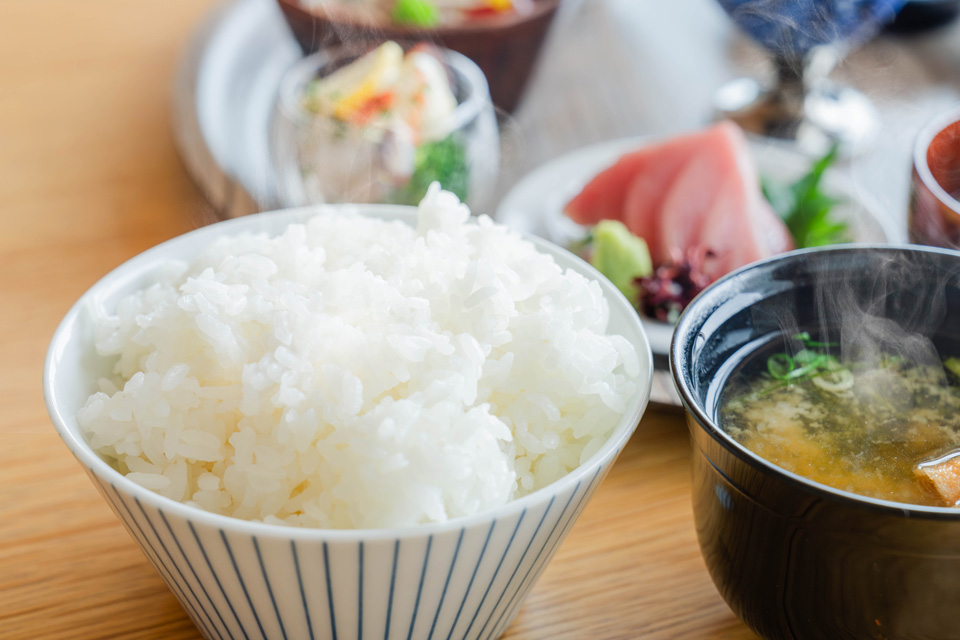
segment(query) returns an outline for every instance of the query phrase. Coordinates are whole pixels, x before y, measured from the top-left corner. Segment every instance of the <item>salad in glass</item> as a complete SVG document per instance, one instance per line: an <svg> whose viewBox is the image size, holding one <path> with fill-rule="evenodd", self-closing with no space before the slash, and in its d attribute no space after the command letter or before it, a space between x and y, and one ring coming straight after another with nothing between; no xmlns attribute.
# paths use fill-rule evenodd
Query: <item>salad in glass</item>
<svg viewBox="0 0 960 640"><path fill-rule="evenodd" d="M398 43L389 41L372 48L343 47L309 56L292 68L282 81L272 129L271 152L278 180L278 194L284 207L323 202L418 203L434 180L472 206L482 209L484 195L491 191L499 165L499 136L485 78L476 66L461 55L421 43L406 50Z"/></svg>

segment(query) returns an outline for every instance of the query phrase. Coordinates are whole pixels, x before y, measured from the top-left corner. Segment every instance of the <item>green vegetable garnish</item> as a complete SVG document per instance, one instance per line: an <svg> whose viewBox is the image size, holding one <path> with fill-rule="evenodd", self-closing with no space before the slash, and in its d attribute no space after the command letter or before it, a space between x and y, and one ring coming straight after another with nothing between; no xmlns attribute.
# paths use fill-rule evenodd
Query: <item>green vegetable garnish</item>
<svg viewBox="0 0 960 640"><path fill-rule="evenodd" d="M397 0L391 14L392 20L398 24L420 27L432 27L438 24L439 20L439 13L435 5L428 0Z"/></svg>
<svg viewBox="0 0 960 640"><path fill-rule="evenodd" d="M849 241L846 224L832 219L829 214L838 201L826 195L820 188L820 182L825 171L836 160L839 148L835 144L828 153L814 163L808 173L792 184L788 185L765 176L761 178L761 184L764 195L789 229L797 248L809 247L840 243Z"/></svg>
<svg viewBox="0 0 960 640"><path fill-rule="evenodd" d="M801 342L806 348L823 348L838 347L840 343L832 342L820 342L812 340L809 332L802 332L793 336L797 340Z"/></svg>
<svg viewBox="0 0 960 640"><path fill-rule="evenodd" d="M767 359L767 368L772 377L778 380L783 380L787 379L791 372L795 371L796 364L792 357L785 353L777 353Z"/></svg>
<svg viewBox="0 0 960 640"><path fill-rule="evenodd" d="M592 233L592 252L590 260L591 264L604 275L635 305L638 301L640 292L635 279L648 276L653 272L652 263L648 248L644 240L631 233L622 222L611 220L602 220L594 226Z"/></svg>
<svg viewBox="0 0 960 640"><path fill-rule="evenodd" d="M776 353L767 359L767 370L774 379L786 385L796 381L811 380L825 390L836 392L850 388L853 383L853 374L832 355L818 351L838 345L835 343L814 341L806 331L793 336L793 340L799 340L804 347L792 356L786 353Z"/></svg>
<svg viewBox="0 0 960 640"><path fill-rule="evenodd" d="M399 204L417 205L425 195L429 186L435 181L439 182L444 189L453 192L463 201L467 200L468 193L469 173L465 149L458 136L452 135L442 140L424 144L417 149L414 161L414 171L409 182L397 191L392 201Z"/></svg>

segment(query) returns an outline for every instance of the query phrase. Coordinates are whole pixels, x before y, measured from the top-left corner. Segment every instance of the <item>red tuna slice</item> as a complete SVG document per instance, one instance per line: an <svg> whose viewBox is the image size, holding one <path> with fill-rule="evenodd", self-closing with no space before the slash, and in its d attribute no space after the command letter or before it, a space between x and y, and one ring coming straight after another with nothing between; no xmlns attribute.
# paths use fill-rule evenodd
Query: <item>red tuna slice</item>
<svg viewBox="0 0 960 640"><path fill-rule="evenodd" d="M657 234L647 241L654 265L672 261L700 243L702 227L707 216L715 206L719 197L729 198L737 194L727 194L726 184L731 181L738 182L737 156L742 152L748 154L745 137L735 125L725 122L714 126L699 135L696 153L680 170L663 198L662 205L655 214L658 218L659 229Z"/></svg>
<svg viewBox="0 0 960 640"><path fill-rule="evenodd" d="M646 241L655 266L679 260L693 250L709 249L717 256L704 266L713 278L752 261L790 249L793 244L788 231L763 198L759 185L759 177L744 134L734 123L722 122L703 131L674 138L624 155L612 166L598 174L566 207L566 214L579 224L594 224L603 219L621 220L633 233Z"/></svg>
<svg viewBox="0 0 960 640"><path fill-rule="evenodd" d="M648 223L650 217L655 215L670 185L682 166L695 152L704 133L693 133L654 144L621 156L617 162L595 176L565 207L565 213L578 224L591 225L605 219L621 220L636 235L646 239L652 228ZM631 220L645 233L640 233L631 226Z"/></svg>
<svg viewBox="0 0 960 640"><path fill-rule="evenodd" d="M622 156L615 164L596 175L564 208L565 214L580 225L593 225L604 219L623 220L625 202L628 188L635 177L640 173L647 171L654 159L652 149L646 148Z"/></svg>
<svg viewBox="0 0 960 640"><path fill-rule="evenodd" d="M714 201L706 210L695 230L695 235L686 238L693 245L709 249L715 256L706 262L704 271L713 279L747 264L794 248L789 231L764 198L759 187L759 176L745 139L740 130L732 130L729 144L721 157L724 161L719 176L721 184Z"/></svg>
<svg viewBox="0 0 960 640"><path fill-rule="evenodd" d="M705 263L704 272L714 279L752 262L793 249L793 241L788 229L766 201L761 196L750 205L736 204L738 199L721 197L702 227L701 246L707 247L715 256Z"/></svg>
<svg viewBox="0 0 960 640"><path fill-rule="evenodd" d="M710 135L712 129L705 132L678 137L658 145L651 151L656 155L644 172L636 174L629 186L624 204L623 222L632 233L646 240L651 251L651 257L655 265L668 259L670 255L661 255L660 245L656 240L659 233L661 209L672 185L685 167L695 155L704 138Z"/></svg>

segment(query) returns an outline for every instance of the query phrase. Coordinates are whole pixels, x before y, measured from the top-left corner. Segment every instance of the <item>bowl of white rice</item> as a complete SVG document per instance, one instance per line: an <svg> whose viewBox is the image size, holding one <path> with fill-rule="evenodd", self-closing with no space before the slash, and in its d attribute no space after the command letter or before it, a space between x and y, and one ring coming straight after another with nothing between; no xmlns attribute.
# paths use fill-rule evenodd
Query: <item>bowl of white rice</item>
<svg viewBox="0 0 960 640"><path fill-rule="evenodd" d="M55 427L206 638L494 638L501 634L635 429L650 396L651 351L637 315L617 289L579 258L544 241L507 230L483 216L474 220L454 196L433 187L419 208L379 205L338 205L265 213L211 225L168 241L124 263L93 286L69 311L52 340L44 372L44 394Z"/></svg>

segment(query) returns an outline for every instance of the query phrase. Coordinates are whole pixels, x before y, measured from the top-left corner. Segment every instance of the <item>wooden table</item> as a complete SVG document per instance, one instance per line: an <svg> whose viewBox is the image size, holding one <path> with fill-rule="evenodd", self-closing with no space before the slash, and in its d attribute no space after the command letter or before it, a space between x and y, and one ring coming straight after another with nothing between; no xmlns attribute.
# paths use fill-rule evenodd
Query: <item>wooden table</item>
<svg viewBox="0 0 960 640"><path fill-rule="evenodd" d="M0 436L0 638L199 638L199 633L56 436L42 402L40 380L46 346L60 318L83 291L114 266L158 242L215 219L175 155L167 125L169 89L179 52L211 3L183 0L150 3L110 0L82 4L73 0L5 0L0 6L0 265ZM697 547L689 500L689 444L678 413L648 412L627 449L532 594L507 638L753 638L722 602L706 572ZM673 21L660 31L634 13L634 27L617 16L630 11L627 0L591 0L572 12L550 41L548 58L517 121L523 140L512 159L515 175L566 149L614 136L688 128L702 121L706 96L736 65L720 68L717 59L750 59L708 0L642 4L663 19L669 4L688 19L685 28L700 50L716 50L706 58L711 86L692 79L684 85L675 72L690 60L640 60L636 51L654 52L669 34L684 31ZM604 81L581 66L586 54L611 57ZM556 101L557 90L576 77L583 90ZM896 167L897 185L890 198L903 196L905 165ZM949 65L936 72L949 77Z"/></svg>

